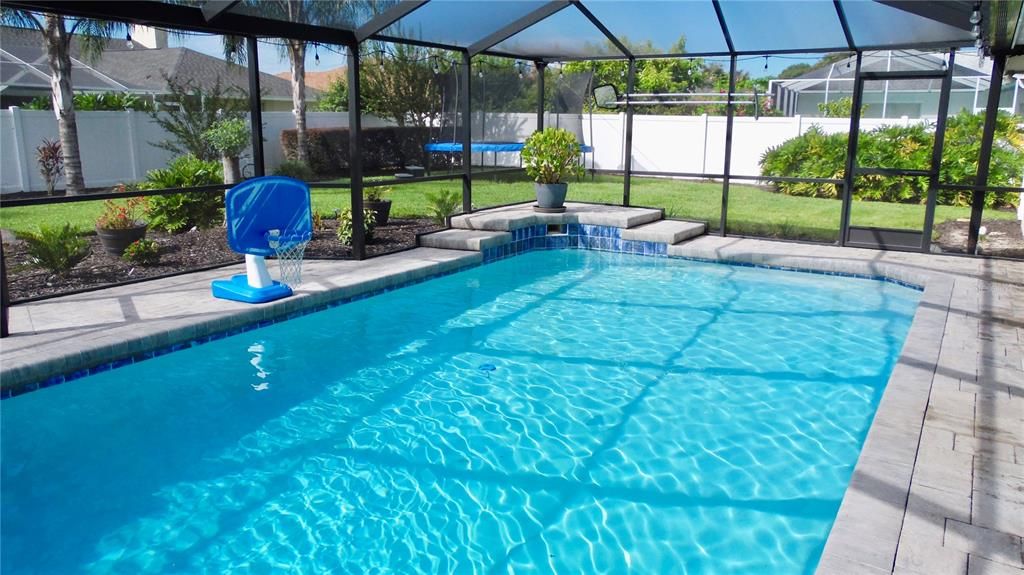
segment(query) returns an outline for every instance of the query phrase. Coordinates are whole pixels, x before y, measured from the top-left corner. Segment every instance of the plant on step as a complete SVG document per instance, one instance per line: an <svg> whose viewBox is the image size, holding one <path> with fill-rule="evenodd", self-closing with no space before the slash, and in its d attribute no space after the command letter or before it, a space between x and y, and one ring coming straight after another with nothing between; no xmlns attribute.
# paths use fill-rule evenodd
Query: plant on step
<svg viewBox="0 0 1024 575"><path fill-rule="evenodd" d="M90 254L89 242L81 237L81 231L66 222L61 226L40 225L38 233L26 233L20 234L26 244L28 253L38 266L57 274L62 275L68 274L73 268Z"/></svg>
<svg viewBox="0 0 1024 575"><path fill-rule="evenodd" d="M444 225L449 217L459 212L462 201L461 195L453 190L443 189L437 194L427 193L425 196L428 203L428 212L431 218L438 224Z"/></svg>
<svg viewBox="0 0 1024 575"><path fill-rule="evenodd" d="M37 160L41 174L46 184L48 195L53 195L56 183L63 171L63 156L61 146L59 140L52 140L44 138L41 144L36 148Z"/></svg>
<svg viewBox="0 0 1024 575"><path fill-rule="evenodd" d="M115 200L106 200L103 205L103 211L96 221L96 228L110 230L123 230L135 228L143 224L141 217L146 210L148 203L146 198L140 196L126 199L122 202Z"/></svg>
<svg viewBox="0 0 1024 575"><path fill-rule="evenodd" d="M223 221L223 193L216 191L206 191L156 196L150 201L147 212L152 226L173 233L185 231L193 227L202 228L213 227ZM166 169L150 170L141 188L148 189L181 188L218 184L222 184L222 167L220 162L200 160L191 154L174 159Z"/></svg>
<svg viewBox="0 0 1024 575"><path fill-rule="evenodd" d="M353 230L352 213L351 209L346 209L341 211L338 219L337 238L345 245L352 245L352 240ZM372 239L374 229L376 225L375 218L375 212L371 209L363 209L364 237L367 242Z"/></svg>
<svg viewBox="0 0 1024 575"><path fill-rule="evenodd" d="M159 246L155 241L147 239L141 239L134 242L127 247L121 258L128 262L143 265L150 265L158 263L159 259Z"/></svg>
<svg viewBox="0 0 1024 575"><path fill-rule="evenodd" d="M575 135L566 130L558 128L547 128L531 135L526 141L521 153L523 165L527 173L536 183L545 184L561 183L568 176L580 177L583 173L583 168L579 160L580 154L580 147Z"/></svg>

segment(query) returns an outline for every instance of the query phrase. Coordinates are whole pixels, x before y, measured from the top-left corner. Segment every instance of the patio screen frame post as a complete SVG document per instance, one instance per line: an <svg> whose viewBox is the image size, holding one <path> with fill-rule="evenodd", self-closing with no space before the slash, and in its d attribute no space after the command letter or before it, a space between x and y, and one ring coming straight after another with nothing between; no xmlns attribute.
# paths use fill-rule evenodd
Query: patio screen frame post
<svg viewBox="0 0 1024 575"><path fill-rule="evenodd" d="M840 229L839 246L846 246L847 242L853 191L854 187L854 170L859 134L863 96L861 77L863 52L859 50L856 54L856 63L854 75L854 91L852 102L846 159L843 180L843 191L840 218Z"/></svg>
<svg viewBox="0 0 1024 575"><path fill-rule="evenodd" d="M459 105L461 109L463 120L462 149L463 171L463 190L462 209L463 213L472 213L472 171L471 162L472 158L471 115L471 57L468 50L462 50L462 57L463 66L460 72L462 85Z"/></svg>
<svg viewBox="0 0 1024 575"><path fill-rule="evenodd" d="M8 283L5 256L3 248L3 242L0 242L0 339L9 336L9 307L10 307Z"/></svg>
<svg viewBox="0 0 1024 575"><path fill-rule="evenodd" d="M737 57L734 53L730 58L729 83L727 97L727 109L725 143L722 190L719 235L723 237L726 236L727 226L728 198L729 194L734 117L735 104L733 103L736 81Z"/></svg>
<svg viewBox="0 0 1024 575"><path fill-rule="evenodd" d="M360 44L349 44L347 51L349 138L349 166L352 230L352 255L357 260L364 260L366 255L365 244L365 229L363 209L363 174L361 142L361 100L360 87L361 67Z"/></svg>
<svg viewBox="0 0 1024 575"><path fill-rule="evenodd" d="M261 91L259 74L258 47L258 39L253 36L246 37L249 93L251 145L252 149L254 172L254 177L261 177L265 175L263 136L263 126L261 102Z"/></svg>
<svg viewBox="0 0 1024 575"><path fill-rule="evenodd" d="M921 251L927 254L931 249L931 237L934 221L944 144L952 79L955 62L955 50L951 49L948 54L948 61L946 67L946 72L942 79L931 162L931 173L929 177Z"/></svg>
<svg viewBox="0 0 1024 575"><path fill-rule="evenodd" d="M535 63L538 79L538 93L537 108L536 131L543 131L545 122L544 119L546 105L545 98L545 79L544 79L547 63L542 61L536 61Z"/></svg>
<svg viewBox="0 0 1024 575"><path fill-rule="evenodd" d="M630 205L633 137L633 123L634 107L630 101L630 94L633 93L635 87L636 65L636 59L631 57L628 61L627 85L625 99L626 103L625 120L625 136L623 166L623 206L627 207Z"/></svg>
<svg viewBox="0 0 1024 575"><path fill-rule="evenodd" d="M985 200L985 193L984 189L988 184L991 156L1001 93L1002 78L1005 68L1006 54L994 54L988 96L986 103L986 113L973 194L971 203L972 207L968 233L967 254L975 254L976 252Z"/></svg>

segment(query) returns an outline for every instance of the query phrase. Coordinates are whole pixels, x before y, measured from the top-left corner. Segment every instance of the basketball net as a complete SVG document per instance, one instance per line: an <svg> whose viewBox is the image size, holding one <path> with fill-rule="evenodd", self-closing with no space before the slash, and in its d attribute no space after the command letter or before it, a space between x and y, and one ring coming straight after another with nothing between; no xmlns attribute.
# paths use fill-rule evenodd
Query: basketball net
<svg viewBox="0 0 1024 575"><path fill-rule="evenodd" d="M310 239L307 235L282 235L279 230L271 230L266 234L270 248L274 250L279 268L279 281L292 287L300 285L302 281L301 275L304 251Z"/></svg>

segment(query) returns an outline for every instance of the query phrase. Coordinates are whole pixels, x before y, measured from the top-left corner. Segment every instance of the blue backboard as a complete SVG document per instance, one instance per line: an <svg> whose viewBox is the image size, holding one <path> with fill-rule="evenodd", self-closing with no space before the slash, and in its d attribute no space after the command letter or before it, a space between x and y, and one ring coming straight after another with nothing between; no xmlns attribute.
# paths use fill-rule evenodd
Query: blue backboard
<svg viewBox="0 0 1024 575"><path fill-rule="evenodd" d="M278 230L283 237L302 236L308 239L312 234L312 219L309 187L303 181L281 176L270 176L250 179L230 189L225 195L228 244L238 253L263 256L276 255L266 239L269 230Z"/></svg>

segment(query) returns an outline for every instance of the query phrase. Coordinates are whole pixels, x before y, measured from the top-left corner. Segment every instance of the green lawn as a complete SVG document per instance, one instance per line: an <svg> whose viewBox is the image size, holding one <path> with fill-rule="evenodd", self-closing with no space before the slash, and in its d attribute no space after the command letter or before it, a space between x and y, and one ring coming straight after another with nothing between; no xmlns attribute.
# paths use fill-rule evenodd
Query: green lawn
<svg viewBox="0 0 1024 575"><path fill-rule="evenodd" d="M798 197L772 193L756 187L733 184L730 188L728 232L732 233L801 239L835 241L838 235L840 204L838 200ZM721 203L721 185L717 183L648 178L634 178L630 200L633 205L664 207L669 216L708 221L712 230L718 229ZM17 231L35 230L39 224L61 224L67 221L83 229L91 229L101 210L101 201L0 209L0 226ZM910 229L921 229L924 213L924 206L855 201L850 222L855 225ZM532 200L533 196L532 184L520 177L510 182L507 176L482 176L474 180L473 200L475 208ZM398 217L423 215L428 212L426 194L446 189L461 192L461 180L436 182L421 182L393 187L386 197L393 200L392 215ZM610 203L622 203L622 177L601 176L570 184L569 200ZM312 194L314 209L328 212L349 206L349 190L314 188ZM952 219L969 217L969 208L938 206L936 212L936 223ZM988 210L985 218L1013 219L1013 212Z"/></svg>

